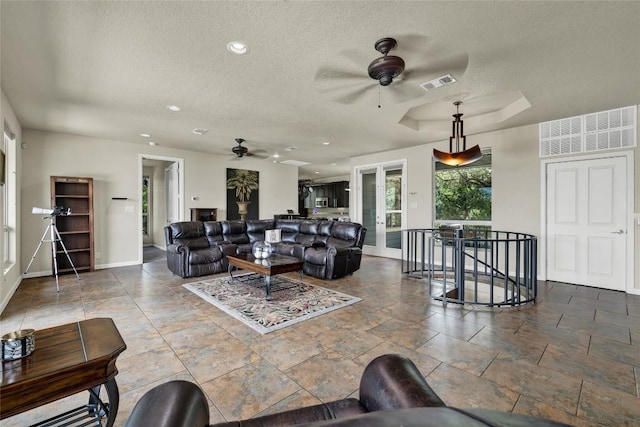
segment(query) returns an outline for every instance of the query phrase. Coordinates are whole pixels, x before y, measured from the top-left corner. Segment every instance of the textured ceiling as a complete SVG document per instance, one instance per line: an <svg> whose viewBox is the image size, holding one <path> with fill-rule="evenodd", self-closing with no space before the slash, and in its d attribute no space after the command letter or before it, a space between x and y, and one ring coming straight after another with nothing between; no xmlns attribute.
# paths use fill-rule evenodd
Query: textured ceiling
<svg viewBox="0 0 640 427"><path fill-rule="evenodd" d="M348 2L209 2L1 1L1 84L23 127L145 144L149 141L138 134L150 133L158 145L230 156L235 137L245 138L247 148L311 163L299 169L301 179L342 175L349 172L349 157L445 139L441 127L427 125L451 120L453 100L462 99L466 134L501 129L640 103L640 2L558 2L398 2L394 1ZM399 47L390 53L406 59L406 74L393 85L380 90L365 72L370 61L381 55L372 46L381 37L396 37ZM478 120L475 130L473 116L495 117L521 96L531 107L494 123ZM427 92L416 85L451 71L458 82ZM226 50L226 43L237 40L247 43L249 54L237 57ZM414 129L399 123L410 110L423 125ZM193 128L210 129L203 137L191 134ZM178 113L165 109L170 104L183 107Z"/></svg>

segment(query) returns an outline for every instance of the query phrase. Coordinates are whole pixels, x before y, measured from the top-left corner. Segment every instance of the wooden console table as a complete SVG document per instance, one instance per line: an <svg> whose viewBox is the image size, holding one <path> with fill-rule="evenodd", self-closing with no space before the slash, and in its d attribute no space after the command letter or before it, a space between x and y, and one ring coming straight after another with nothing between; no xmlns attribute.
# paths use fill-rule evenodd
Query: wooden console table
<svg viewBox="0 0 640 427"><path fill-rule="evenodd" d="M88 404L47 420L47 425L68 425L80 419L94 419L95 425L100 426L102 417L107 417L106 426L112 426L117 414L119 394L115 379L118 372L115 364L118 356L127 347L111 318L96 318L41 330L35 332L35 351L30 355L20 359L2 362L2 375L0 387L0 419L4 419L82 391L89 391L90 395ZM104 384L108 402L100 398L100 388Z"/></svg>
<svg viewBox="0 0 640 427"><path fill-rule="evenodd" d="M190 208L191 216L191 221L217 221L217 208Z"/></svg>

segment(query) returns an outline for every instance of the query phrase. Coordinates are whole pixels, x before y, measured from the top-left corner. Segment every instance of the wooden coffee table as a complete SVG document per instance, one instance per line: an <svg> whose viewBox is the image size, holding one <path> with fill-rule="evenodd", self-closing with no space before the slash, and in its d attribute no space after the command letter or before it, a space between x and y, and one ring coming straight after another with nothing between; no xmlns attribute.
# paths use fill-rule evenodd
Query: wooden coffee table
<svg viewBox="0 0 640 427"><path fill-rule="evenodd" d="M229 265L228 270L229 274L233 279L232 271L234 266L235 267L247 270L263 275L266 291L266 300L271 300L271 276L289 272L299 271L301 279L303 278L303 269L304 261L297 258L285 255L273 254L268 259L258 259L249 253L241 253L243 254L227 255Z"/></svg>
<svg viewBox="0 0 640 427"><path fill-rule="evenodd" d="M118 356L127 347L111 318L96 318L41 330L35 332L35 351L24 358L2 362L2 381L0 385L0 420L83 391L88 391L90 395L88 404L47 420L37 425L70 425L72 420L89 420L85 425L101 425L101 418L106 417L106 426L112 426L116 417L119 400L119 394L115 378L118 372L115 364ZM103 384L105 388L108 402L103 401L100 395L100 388Z"/></svg>

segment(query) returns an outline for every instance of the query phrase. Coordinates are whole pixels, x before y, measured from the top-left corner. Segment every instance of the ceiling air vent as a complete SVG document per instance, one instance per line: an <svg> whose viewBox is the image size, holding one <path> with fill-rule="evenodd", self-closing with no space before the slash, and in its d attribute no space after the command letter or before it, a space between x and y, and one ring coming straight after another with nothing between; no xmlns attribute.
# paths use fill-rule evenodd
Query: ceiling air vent
<svg viewBox="0 0 640 427"><path fill-rule="evenodd" d="M456 82L456 79L450 74L448 74L432 80L421 84L420 85L423 89L427 91L446 85Z"/></svg>
<svg viewBox="0 0 640 427"><path fill-rule="evenodd" d="M310 164L310 163L302 161L294 160L286 160L279 163L283 164L292 165L300 167L301 166L305 166Z"/></svg>
<svg viewBox="0 0 640 427"><path fill-rule="evenodd" d="M190 132L196 135L202 135L206 134L209 130L208 129L200 128L195 128Z"/></svg>

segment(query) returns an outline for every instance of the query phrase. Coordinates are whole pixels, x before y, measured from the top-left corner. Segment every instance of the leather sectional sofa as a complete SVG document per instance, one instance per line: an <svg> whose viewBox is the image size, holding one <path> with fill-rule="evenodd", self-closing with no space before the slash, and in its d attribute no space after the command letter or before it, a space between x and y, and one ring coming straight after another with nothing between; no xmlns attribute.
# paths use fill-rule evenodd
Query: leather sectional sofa
<svg viewBox="0 0 640 427"><path fill-rule="evenodd" d="M404 356L388 353L375 359L364 369L359 388L359 398L346 398L329 402L240 421L233 421L216 424L210 427L260 427L283 426L346 426L379 427L383 426L426 427L492 426L507 427L538 427L567 426L549 420L521 415L477 408L463 409L448 407L427 383L413 362ZM206 396L196 384L185 381L171 381L152 388L138 401L126 423L126 427L160 426L165 427L209 427L209 408Z"/></svg>
<svg viewBox="0 0 640 427"><path fill-rule="evenodd" d="M299 219L277 219L272 220L200 221L189 221L173 223L165 227L166 250L168 267L173 273L185 278L207 275L226 271L228 267L227 255L242 252L251 252L254 243L265 239L265 230L281 229L281 242L273 245L275 252L279 254L293 256L304 260L303 270L305 274L324 279L335 279L351 274L360 268L363 243L367 229L358 223Z"/></svg>

